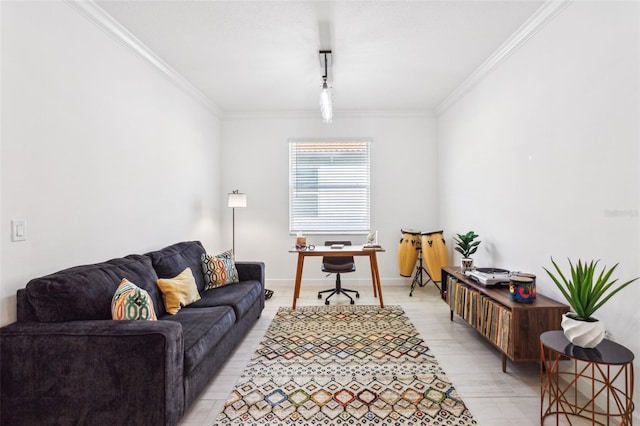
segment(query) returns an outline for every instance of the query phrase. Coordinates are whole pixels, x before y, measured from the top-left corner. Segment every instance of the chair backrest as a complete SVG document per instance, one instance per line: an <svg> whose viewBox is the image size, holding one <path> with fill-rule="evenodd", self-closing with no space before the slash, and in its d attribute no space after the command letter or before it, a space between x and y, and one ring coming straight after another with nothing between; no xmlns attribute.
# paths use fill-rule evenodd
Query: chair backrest
<svg viewBox="0 0 640 426"><path fill-rule="evenodd" d="M322 260L322 271L327 272L333 272L337 273L344 272L351 272L355 271L355 262L353 256L324 256ZM352 245L351 241L337 241L325 241L325 246L330 246L334 244L342 244L346 246Z"/></svg>

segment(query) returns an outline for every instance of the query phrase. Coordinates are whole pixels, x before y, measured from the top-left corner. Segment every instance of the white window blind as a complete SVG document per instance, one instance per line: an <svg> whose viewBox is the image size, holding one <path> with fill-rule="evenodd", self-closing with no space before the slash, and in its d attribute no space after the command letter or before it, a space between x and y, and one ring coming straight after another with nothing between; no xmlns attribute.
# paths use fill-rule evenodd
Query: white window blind
<svg viewBox="0 0 640 426"><path fill-rule="evenodd" d="M289 141L289 169L290 233L301 232L307 234L333 234L364 233L370 231L370 142L359 140L329 141Z"/></svg>

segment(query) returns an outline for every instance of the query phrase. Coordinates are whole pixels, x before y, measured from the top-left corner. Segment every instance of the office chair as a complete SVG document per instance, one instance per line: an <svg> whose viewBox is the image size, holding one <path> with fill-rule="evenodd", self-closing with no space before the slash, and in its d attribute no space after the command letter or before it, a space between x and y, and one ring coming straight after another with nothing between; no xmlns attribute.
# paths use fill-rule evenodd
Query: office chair
<svg viewBox="0 0 640 426"><path fill-rule="evenodd" d="M336 273L336 282L334 288L318 292L318 298L322 299L322 293L331 292L325 299L325 306L330 304L329 298L336 294L342 293L349 298L351 304L355 303L352 297L347 292L355 293L356 298L360 298L358 291L342 288L341 283L341 273L347 273L356 271L354 257L352 256L324 256L322 260L322 272L328 272L328 276L332 273ZM333 244L338 244L351 245L351 241L325 241L325 246L330 246Z"/></svg>

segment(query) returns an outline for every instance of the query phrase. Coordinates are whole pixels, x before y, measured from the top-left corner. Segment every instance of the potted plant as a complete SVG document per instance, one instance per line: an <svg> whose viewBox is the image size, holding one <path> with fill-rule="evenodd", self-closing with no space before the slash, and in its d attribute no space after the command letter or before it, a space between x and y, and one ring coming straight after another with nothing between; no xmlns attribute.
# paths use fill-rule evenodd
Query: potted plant
<svg viewBox="0 0 640 426"><path fill-rule="evenodd" d="M563 315L562 326L565 335L570 342L577 346L588 348L593 348L604 339L605 331L603 323L592 315L614 295L640 278L639 277L617 285L617 279L611 280L611 276L618 264L609 269L605 266L600 273L596 276L596 268L599 261L583 262L579 260L576 266L569 260L570 270L570 276L565 276L558 265L550 258L558 276L543 267L547 273L556 285L572 308L572 312Z"/></svg>
<svg viewBox="0 0 640 426"><path fill-rule="evenodd" d="M457 234L458 239L454 237L456 244L455 250L462 254L462 258L461 263L463 270L468 270L473 268L473 260L470 256L476 252L481 241L473 241L480 236L474 233L474 231L470 231L465 234Z"/></svg>

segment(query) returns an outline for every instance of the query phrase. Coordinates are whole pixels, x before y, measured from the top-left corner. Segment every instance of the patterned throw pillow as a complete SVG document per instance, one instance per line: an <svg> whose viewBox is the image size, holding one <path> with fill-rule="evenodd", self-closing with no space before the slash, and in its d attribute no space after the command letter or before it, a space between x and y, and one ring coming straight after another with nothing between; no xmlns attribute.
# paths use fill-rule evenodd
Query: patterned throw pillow
<svg viewBox="0 0 640 426"><path fill-rule="evenodd" d="M216 256L212 256L204 253L201 258L202 262L202 268L205 280L205 290L207 290L223 286L230 283L239 282L238 273L235 264L232 249Z"/></svg>
<svg viewBox="0 0 640 426"><path fill-rule="evenodd" d="M157 320L153 302L148 292L132 283L126 279L122 279L112 299L111 309L112 313L112 319L117 320L149 320L153 321Z"/></svg>
<svg viewBox="0 0 640 426"><path fill-rule="evenodd" d="M200 295L191 269L188 267L175 277L167 279L162 278L157 280L157 284L162 293L166 311L170 314L174 315L183 307L200 300Z"/></svg>

